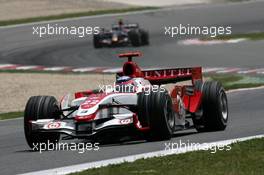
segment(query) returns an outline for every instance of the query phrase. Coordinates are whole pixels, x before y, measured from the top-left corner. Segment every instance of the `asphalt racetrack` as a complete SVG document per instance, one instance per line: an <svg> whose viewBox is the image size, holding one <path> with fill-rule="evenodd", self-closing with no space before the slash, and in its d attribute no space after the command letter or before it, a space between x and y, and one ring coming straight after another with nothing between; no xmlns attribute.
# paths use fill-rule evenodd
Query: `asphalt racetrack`
<svg viewBox="0 0 264 175"><path fill-rule="evenodd" d="M161 150L165 150L165 141L157 142L145 142L110 145L105 145L100 147L99 151L87 151L82 154L77 151L48 151L40 153L38 152L32 152L27 145L24 137L23 128L23 120L19 119L18 120L4 121L0 121L0 144L1 142L0 162L1 174L15 174L47 169L95 161L130 155ZM263 107L264 89L245 91L228 93L230 116L229 124L225 131L204 133L197 133L196 130L187 130L175 135L171 140L166 142L176 143L180 140L184 143L200 143L209 142L256 135L264 133L264 120L263 115L264 111ZM252 101L254 98L254 104Z"/></svg>
<svg viewBox="0 0 264 175"><path fill-rule="evenodd" d="M198 5L190 7L176 7L170 10L132 15L124 16L123 19L133 22L137 22L149 29L151 38L151 45L147 47L137 48L119 48L111 49L107 48L95 50L92 45L92 37L79 39L73 38L71 39L59 36L44 38L40 38L32 35L32 26L28 25L17 27L5 27L0 29L0 63L9 63L31 65L62 66L100 66L115 67L121 65L122 60L116 59L116 54L123 51L132 50L141 50L144 54L143 58L138 59L138 63L143 66L155 67L158 66L188 66L197 65L213 67L220 66L228 67L230 66L258 68L264 66L263 55L263 41L253 42L249 41L235 44L228 44L208 46L182 46L177 43L178 39L169 37L164 35L164 26L168 25L173 26L181 23L185 24L202 25L231 25L234 33L242 33L256 31L264 31L264 2L257 2L237 4L203 5ZM161 150L165 148L164 142L150 142L130 143L119 145L107 145L100 147L99 151L89 151L82 154L70 151L49 151L41 154L37 152L32 152L27 145L24 137L23 128L23 120L17 118L16 120L0 121L0 164L1 174L16 174L59 167L135 154ZM209 142L228 139L255 135L264 133L264 120L263 116L264 110L264 89L228 93L230 116L229 125L225 131L220 132L198 133L194 130L185 131L174 136L170 142L176 142L180 140L198 143ZM112 22L120 17L116 16L114 17L105 17L84 19L62 22L65 25L71 25L110 26Z"/></svg>
<svg viewBox="0 0 264 175"><path fill-rule="evenodd" d="M185 38L194 36L184 36L171 38L165 34L164 26L177 26L180 24L189 24L193 26L232 26L232 33L243 33L260 31L264 31L264 2L249 2L237 4L199 5L183 7L175 7L174 9L133 15L90 18L51 23L63 26L98 26L108 28L121 17L126 21L139 23L144 28L149 30L150 34L150 46L134 48L132 47L94 49L92 43L92 36L90 35L84 38L79 38L75 36L67 36L57 35L43 37L41 38L37 35L32 35L33 31L32 27L37 25L28 25L19 27L3 28L0 29L0 36L1 40L0 47L0 63L8 63L28 65L61 66L71 66L82 67L97 66L116 67L120 66L123 61L117 58L117 54L123 52L130 50L138 50L143 52L144 56L138 60L139 65L148 67L167 66L196 66L198 65L210 67L232 67L232 66L249 68L264 67L263 54L263 41L253 42L243 42L235 44L225 44L205 46L187 46L179 45L178 40Z"/></svg>

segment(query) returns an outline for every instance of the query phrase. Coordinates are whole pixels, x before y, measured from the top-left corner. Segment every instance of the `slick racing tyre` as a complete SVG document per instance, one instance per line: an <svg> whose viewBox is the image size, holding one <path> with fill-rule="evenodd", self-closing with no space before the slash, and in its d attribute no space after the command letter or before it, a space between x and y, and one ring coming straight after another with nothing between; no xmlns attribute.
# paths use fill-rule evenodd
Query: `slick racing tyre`
<svg viewBox="0 0 264 175"><path fill-rule="evenodd" d="M102 44L100 42L100 35L94 35L93 38L93 42L94 48L101 48L102 46Z"/></svg>
<svg viewBox="0 0 264 175"><path fill-rule="evenodd" d="M140 92L138 95L137 104L138 108L137 115L138 113L138 118L142 127L148 127L149 125L149 116L148 107L149 103L148 94L144 92Z"/></svg>
<svg viewBox="0 0 264 175"><path fill-rule="evenodd" d="M148 124L150 128L150 132L146 134L146 139L149 140L165 140L170 139L173 133L175 122L175 114L173 110L172 100L167 91L160 91L162 90L155 92L151 92L150 94L146 94L146 93L139 94L138 103L138 107L139 107L138 111L139 121L143 124L141 125L146 125Z"/></svg>
<svg viewBox="0 0 264 175"><path fill-rule="evenodd" d="M137 47L141 45L141 37L139 32L135 30L131 30L128 34L130 40L132 45L133 46Z"/></svg>
<svg viewBox="0 0 264 175"><path fill-rule="evenodd" d="M141 35L141 39L142 45L149 45L149 36L148 32L144 30L140 30Z"/></svg>
<svg viewBox="0 0 264 175"><path fill-rule="evenodd" d="M215 81L209 81L199 85L203 95L202 97L201 112L200 116L198 115L194 115L193 118L193 122L195 127L199 132L212 131L216 131L225 130L228 120L228 106L227 97L223 87L222 86L219 82Z"/></svg>
<svg viewBox="0 0 264 175"><path fill-rule="evenodd" d="M60 119L59 108L57 101L54 97L50 96L32 96L28 101L25 108L24 115L24 133L28 144L32 149L36 144L43 143L47 143L48 141L51 143L56 143L58 142L60 138L60 134L58 133L48 133L36 132L32 130L32 126L31 121L35 121L39 119Z"/></svg>

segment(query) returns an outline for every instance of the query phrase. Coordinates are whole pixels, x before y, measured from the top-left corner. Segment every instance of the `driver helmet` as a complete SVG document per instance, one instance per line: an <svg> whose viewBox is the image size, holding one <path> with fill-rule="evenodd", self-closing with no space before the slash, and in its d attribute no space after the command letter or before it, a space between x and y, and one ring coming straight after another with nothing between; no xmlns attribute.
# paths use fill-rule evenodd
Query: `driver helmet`
<svg viewBox="0 0 264 175"><path fill-rule="evenodd" d="M132 78L128 76L122 76L118 78L117 78L116 82L117 84L121 84L125 82L130 81Z"/></svg>
<svg viewBox="0 0 264 175"><path fill-rule="evenodd" d="M123 26L123 20L121 19L119 19L118 24L119 26Z"/></svg>

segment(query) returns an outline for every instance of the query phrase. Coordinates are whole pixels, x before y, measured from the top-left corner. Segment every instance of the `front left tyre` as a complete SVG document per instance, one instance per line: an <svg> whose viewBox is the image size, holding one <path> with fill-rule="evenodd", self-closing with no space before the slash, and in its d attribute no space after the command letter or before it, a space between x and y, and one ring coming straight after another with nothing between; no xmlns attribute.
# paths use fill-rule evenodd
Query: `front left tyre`
<svg viewBox="0 0 264 175"><path fill-rule="evenodd" d="M131 45L135 47L141 46L142 43L141 38L140 32L136 30L132 30L128 32L128 36L130 41L131 41Z"/></svg>
<svg viewBox="0 0 264 175"><path fill-rule="evenodd" d="M149 33L147 31L140 29L142 30L139 30L141 34L141 39L142 45L149 45Z"/></svg>
<svg viewBox="0 0 264 175"><path fill-rule="evenodd" d="M35 145L42 143L56 143L58 142L60 138L60 134L58 133L50 133L38 132L33 130L32 127L31 121L35 121L39 119L58 119L60 118L58 102L57 101L54 96L32 96L28 101L25 108L24 115L24 132L26 140L29 146L29 147L34 148L34 144Z"/></svg>

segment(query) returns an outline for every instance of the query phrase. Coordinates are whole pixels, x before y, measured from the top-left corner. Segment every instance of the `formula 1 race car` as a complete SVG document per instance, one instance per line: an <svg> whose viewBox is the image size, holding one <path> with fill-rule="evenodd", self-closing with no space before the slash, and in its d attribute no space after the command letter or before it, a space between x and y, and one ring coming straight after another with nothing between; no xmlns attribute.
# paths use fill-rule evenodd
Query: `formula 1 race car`
<svg viewBox="0 0 264 175"><path fill-rule="evenodd" d="M82 92L75 92L73 100L69 100L69 95L65 95L59 103L53 96L34 96L29 99L26 105L24 115L24 129L25 135L28 145L32 148L35 143L47 143L45 142L57 143L60 139L85 139L93 141L103 142L109 140L121 140L125 137L128 137L150 141L170 139L175 132L182 130L194 128L199 132L225 130L228 120L228 106L226 93L220 83L216 81L209 81L203 82L202 77L202 67L182 68L175 68L148 70L141 70L136 63L132 61L132 57L141 56L139 52L128 53L120 54L119 57L127 57L128 61L123 64L123 71L116 74L116 81L113 85L104 86L96 90L89 90ZM165 88L165 84L174 84L170 92ZM185 82L190 81L190 85L176 85L183 80Z"/></svg>
<svg viewBox="0 0 264 175"><path fill-rule="evenodd" d="M100 48L106 46L125 46L129 45L136 46L148 45L149 43L149 36L148 32L140 28L138 24L125 24L124 25L122 21L119 21L119 23L115 25L113 25L111 30L109 30L101 29L101 30L99 34L95 34L93 38L93 43L95 48Z"/></svg>

